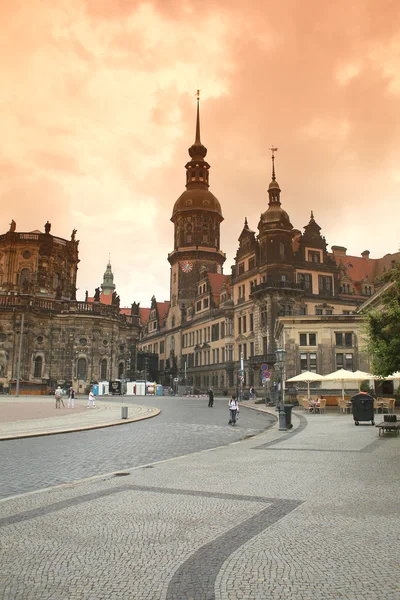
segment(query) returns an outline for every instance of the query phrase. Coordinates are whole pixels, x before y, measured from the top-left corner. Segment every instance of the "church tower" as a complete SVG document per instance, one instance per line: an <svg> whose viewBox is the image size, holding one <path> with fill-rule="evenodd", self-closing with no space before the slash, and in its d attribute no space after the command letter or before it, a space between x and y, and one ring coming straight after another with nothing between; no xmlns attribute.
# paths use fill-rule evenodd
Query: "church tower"
<svg viewBox="0 0 400 600"><path fill-rule="evenodd" d="M176 322L180 318L178 314L195 296L197 282L200 277L200 271L204 266L208 272L217 273L222 273L222 266L226 259L225 255L220 249L220 224L223 220L220 203L217 199L209 190L209 172L210 166L206 160L207 148L201 143L200 134L199 91L197 97L197 112L195 142L189 149L190 161L185 165L186 171L186 190L175 203L171 219L174 224L174 250L167 256L171 266L170 296L172 313L176 315Z"/></svg>
<svg viewBox="0 0 400 600"><path fill-rule="evenodd" d="M293 281L295 276L293 264L294 258L292 243L294 231L287 212L282 208L280 196L281 190L276 178L275 171L275 153L278 148L271 148L272 154L272 179L269 185L268 190L269 199L268 208L261 216L258 226L259 232L260 256L261 272L267 271L265 274L268 279L276 281Z"/></svg>
<svg viewBox="0 0 400 600"><path fill-rule="evenodd" d="M103 296L104 295L108 295L113 293L115 289L114 278L111 268L110 259L107 265L106 270L103 276L103 281L101 287Z"/></svg>

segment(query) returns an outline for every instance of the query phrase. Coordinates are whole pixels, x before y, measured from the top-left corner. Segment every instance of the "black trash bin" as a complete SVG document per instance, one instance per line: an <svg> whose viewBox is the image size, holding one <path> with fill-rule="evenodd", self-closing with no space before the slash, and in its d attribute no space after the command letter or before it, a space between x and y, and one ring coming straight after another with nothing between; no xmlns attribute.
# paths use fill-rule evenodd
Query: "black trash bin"
<svg viewBox="0 0 400 600"><path fill-rule="evenodd" d="M374 399L370 394L360 392L351 398L352 410L355 425L358 426L360 421L371 421L371 425L375 425L374 420Z"/></svg>
<svg viewBox="0 0 400 600"><path fill-rule="evenodd" d="M292 411L293 405L289 404L284 404L284 409L286 417L286 427L287 429L291 429L293 427L292 420Z"/></svg>

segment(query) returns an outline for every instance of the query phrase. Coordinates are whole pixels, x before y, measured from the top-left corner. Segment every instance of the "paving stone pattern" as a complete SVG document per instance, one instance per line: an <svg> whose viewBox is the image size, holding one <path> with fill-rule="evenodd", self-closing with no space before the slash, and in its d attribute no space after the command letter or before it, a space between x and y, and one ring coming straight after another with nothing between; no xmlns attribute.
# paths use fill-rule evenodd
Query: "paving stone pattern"
<svg viewBox="0 0 400 600"><path fill-rule="evenodd" d="M123 477L109 476L70 484L0 502L0 558L1 562L0 597L15 600L79 599L88 600L399 600L400 506L398 498L399 464L399 438L378 439L374 427L355 427L348 416L321 415L318 420L303 414L295 415L293 419L296 434L292 437L273 428L252 439L156 464L152 468L136 467Z"/></svg>
<svg viewBox="0 0 400 600"><path fill-rule="evenodd" d="M216 400L213 408L208 408L206 399L196 399L141 397L138 401L145 406L154 406L161 409L161 414L149 420L108 428L62 435L0 442L0 471L1 477L0 498L100 474L127 469L131 467L155 462L230 443L258 433L275 422L275 417L250 410L242 410L239 424L235 427L228 426L227 400ZM120 397L113 402L120 403ZM109 399L110 407L114 400Z"/></svg>

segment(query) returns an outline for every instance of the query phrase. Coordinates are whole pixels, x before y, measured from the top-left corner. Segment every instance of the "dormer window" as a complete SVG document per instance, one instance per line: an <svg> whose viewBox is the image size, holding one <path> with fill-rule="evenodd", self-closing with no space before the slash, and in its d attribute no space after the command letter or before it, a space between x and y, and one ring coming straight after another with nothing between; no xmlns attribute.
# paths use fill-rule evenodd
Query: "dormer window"
<svg viewBox="0 0 400 600"><path fill-rule="evenodd" d="M245 266L244 262L243 262L239 264L238 269L238 275L244 274L245 270Z"/></svg>
<svg viewBox="0 0 400 600"><path fill-rule="evenodd" d="M317 251L309 251L308 254L308 261L311 262L316 263L320 263L321 261L320 253Z"/></svg>

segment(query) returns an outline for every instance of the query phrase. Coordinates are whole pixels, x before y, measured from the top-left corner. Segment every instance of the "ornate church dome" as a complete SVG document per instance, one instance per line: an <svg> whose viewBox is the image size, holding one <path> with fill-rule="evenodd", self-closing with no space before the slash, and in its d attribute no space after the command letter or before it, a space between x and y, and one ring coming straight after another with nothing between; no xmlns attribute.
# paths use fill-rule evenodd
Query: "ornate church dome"
<svg viewBox="0 0 400 600"><path fill-rule="evenodd" d="M217 198L207 189L197 189L188 189L184 192L181 195L176 201L173 209L172 218L178 213L196 210L205 210L216 213L222 217L222 213L221 206Z"/></svg>

